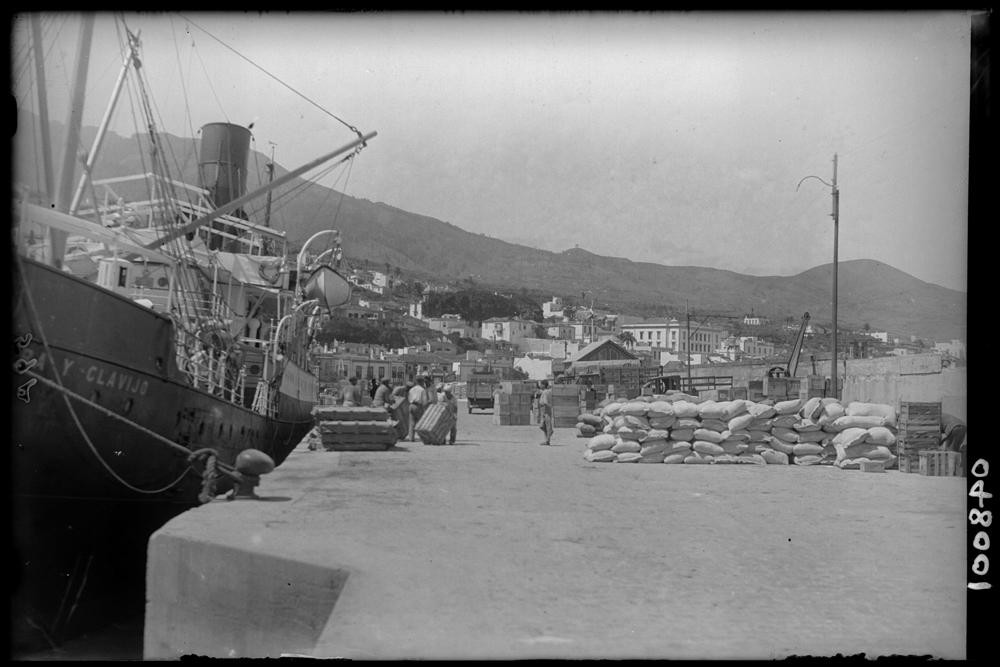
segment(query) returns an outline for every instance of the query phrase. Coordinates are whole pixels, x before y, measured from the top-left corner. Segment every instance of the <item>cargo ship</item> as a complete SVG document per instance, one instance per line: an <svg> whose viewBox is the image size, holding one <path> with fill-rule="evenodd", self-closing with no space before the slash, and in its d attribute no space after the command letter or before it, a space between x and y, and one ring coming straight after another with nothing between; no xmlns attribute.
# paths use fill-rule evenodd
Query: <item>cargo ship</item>
<svg viewBox="0 0 1000 667"><path fill-rule="evenodd" d="M177 514L230 492L239 485L238 456L251 450L279 466L310 429L319 386L309 358L314 336L327 310L349 300L350 285L337 269L341 257L339 233L332 229L315 235L291 258L285 233L251 220L244 206L336 156L356 156L373 132L274 180L248 194L246 190L251 129L229 123L208 123L201 128L197 186L173 178L169 145L159 134L140 65L139 40L119 18L126 39L121 73L112 100L126 84L137 86L144 133L135 135L148 170L138 175L97 180L90 178L113 106L109 106L80 172L77 156L87 68L85 47L93 32L93 16L83 16L67 143L59 181L52 177L54 159L45 155L42 187L18 188L18 172L14 174L12 273L13 378L12 393L12 510L14 581L11 631L15 648L58 643L142 605L146 544L151 533ZM35 55L34 72L43 74L42 15L21 17L25 51ZM45 81L36 82L41 147L48 146Z"/></svg>

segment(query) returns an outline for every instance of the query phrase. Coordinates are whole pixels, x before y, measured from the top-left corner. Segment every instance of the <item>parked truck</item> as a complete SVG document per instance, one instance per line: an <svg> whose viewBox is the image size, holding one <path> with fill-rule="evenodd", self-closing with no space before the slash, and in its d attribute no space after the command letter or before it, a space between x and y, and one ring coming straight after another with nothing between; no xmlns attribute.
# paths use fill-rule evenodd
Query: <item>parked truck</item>
<svg viewBox="0 0 1000 667"><path fill-rule="evenodd" d="M494 408L494 395L499 387L499 378L494 374L473 374L467 382L467 398L468 412L472 413L473 408L482 410Z"/></svg>

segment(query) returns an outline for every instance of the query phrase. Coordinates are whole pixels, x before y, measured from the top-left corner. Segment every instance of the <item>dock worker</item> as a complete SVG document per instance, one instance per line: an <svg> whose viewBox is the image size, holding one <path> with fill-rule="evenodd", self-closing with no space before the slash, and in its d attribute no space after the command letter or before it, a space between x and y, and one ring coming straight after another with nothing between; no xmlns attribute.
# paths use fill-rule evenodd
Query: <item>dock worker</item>
<svg viewBox="0 0 1000 667"><path fill-rule="evenodd" d="M390 380L386 377L381 380L374 392L372 402L372 407L387 407L388 405L391 387L390 384Z"/></svg>
<svg viewBox="0 0 1000 667"><path fill-rule="evenodd" d="M947 413L942 413L941 422L942 435L941 448L949 451L960 452L965 442L967 427L964 421L954 416Z"/></svg>
<svg viewBox="0 0 1000 667"><path fill-rule="evenodd" d="M446 444L454 445L456 441L457 431L458 405L458 401L453 392L453 387L451 383L442 385L442 393L438 400L439 403L443 403L448 411L453 415L453 423Z"/></svg>
<svg viewBox="0 0 1000 667"><path fill-rule="evenodd" d="M418 377L408 394L409 408L409 428L408 439L415 442L415 427L419 421L423 413L426 402L424 381L423 377Z"/></svg>
<svg viewBox="0 0 1000 667"><path fill-rule="evenodd" d="M552 406L552 397L550 388L547 380L542 380L540 384L540 390L538 399L540 418L540 422L539 426L545 435L545 441L541 445L550 445L554 429Z"/></svg>
<svg viewBox="0 0 1000 667"><path fill-rule="evenodd" d="M424 376L424 385L425 389L424 406L425 410L430 405L437 402L437 394L431 376L428 374Z"/></svg>
<svg viewBox="0 0 1000 667"><path fill-rule="evenodd" d="M343 405L346 407L353 407L362 405L361 387L359 386L357 377L349 377L349 385L346 389L343 400Z"/></svg>

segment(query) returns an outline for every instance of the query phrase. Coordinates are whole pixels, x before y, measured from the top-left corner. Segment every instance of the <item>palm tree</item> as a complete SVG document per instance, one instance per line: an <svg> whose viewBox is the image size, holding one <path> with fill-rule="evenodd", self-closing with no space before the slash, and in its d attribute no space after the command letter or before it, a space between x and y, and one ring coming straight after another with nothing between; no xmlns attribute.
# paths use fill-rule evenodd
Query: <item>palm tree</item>
<svg viewBox="0 0 1000 667"><path fill-rule="evenodd" d="M632 348L636 341L634 336L631 331L622 331L618 336L619 340L628 348Z"/></svg>

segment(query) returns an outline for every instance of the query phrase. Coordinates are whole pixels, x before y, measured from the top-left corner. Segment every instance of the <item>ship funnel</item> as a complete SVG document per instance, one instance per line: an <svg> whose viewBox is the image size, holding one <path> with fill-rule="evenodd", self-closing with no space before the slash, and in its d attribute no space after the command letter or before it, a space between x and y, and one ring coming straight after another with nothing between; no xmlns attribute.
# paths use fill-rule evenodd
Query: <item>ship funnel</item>
<svg viewBox="0 0 1000 667"><path fill-rule="evenodd" d="M216 207L222 206L244 195L246 191L248 157L251 134L249 128L229 123L208 123L201 128L201 142L199 162L200 185L209 191L212 201Z"/></svg>

